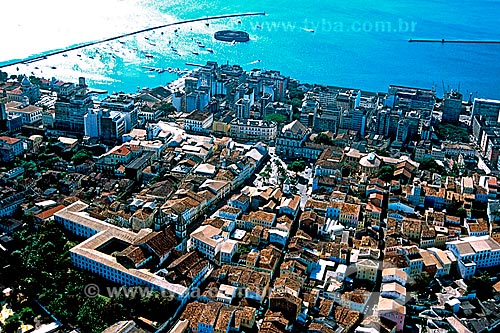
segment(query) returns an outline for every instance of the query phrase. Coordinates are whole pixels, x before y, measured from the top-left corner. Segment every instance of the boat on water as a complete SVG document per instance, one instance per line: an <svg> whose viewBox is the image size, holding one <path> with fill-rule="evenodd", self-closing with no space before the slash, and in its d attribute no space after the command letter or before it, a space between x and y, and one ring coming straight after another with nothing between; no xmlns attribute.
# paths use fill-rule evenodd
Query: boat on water
<svg viewBox="0 0 500 333"><path fill-rule="evenodd" d="M155 56L151 55L153 54L147 53L145 55L146 58L152 58Z"/></svg>
<svg viewBox="0 0 500 333"><path fill-rule="evenodd" d="M236 40L232 40L234 41L231 41L231 45L235 45L236 44Z"/></svg>
<svg viewBox="0 0 500 333"><path fill-rule="evenodd" d="M56 66L51 66L51 69L56 69Z"/></svg>
<svg viewBox="0 0 500 333"><path fill-rule="evenodd" d="M201 44L199 44L197 45L201 48L205 48L205 45Z"/></svg>
<svg viewBox="0 0 500 333"><path fill-rule="evenodd" d="M214 50L210 48L207 48L206 51L212 53L214 53Z"/></svg>
<svg viewBox="0 0 500 333"><path fill-rule="evenodd" d="M215 32L214 37L216 40L228 42L247 42L250 40L249 35L247 32L235 30L223 30Z"/></svg>
<svg viewBox="0 0 500 333"><path fill-rule="evenodd" d="M316 31L314 29L304 28L303 29L304 31L313 33Z"/></svg>
<svg viewBox="0 0 500 333"><path fill-rule="evenodd" d="M195 55L199 55L199 53L195 51L191 52Z"/></svg>

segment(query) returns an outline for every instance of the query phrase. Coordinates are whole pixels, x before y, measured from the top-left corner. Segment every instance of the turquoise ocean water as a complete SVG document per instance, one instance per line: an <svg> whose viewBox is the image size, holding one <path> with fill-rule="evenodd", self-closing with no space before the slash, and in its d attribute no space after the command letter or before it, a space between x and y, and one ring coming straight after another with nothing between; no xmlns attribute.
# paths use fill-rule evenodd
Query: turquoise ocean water
<svg viewBox="0 0 500 333"><path fill-rule="evenodd" d="M458 88L459 83L464 96L471 92L477 97L500 98L500 45L407 43L409 38L500 40L500 27L497 16L500 11L500 0L467 0L459 1L429 0L396 1L328 0L297 1L293 0L255 1L216 0L210 1L174 0L90 0L83 2L56 0L37 1L28 0L7 5L7 11L18 15L4 15L4 25L9 32L0 36L0 43L9 46L0 51L0 65L11 60L117 35L147 27L185 19L240 12L266 12L266 16L242 18L241 23L236 18L183 25L176 34L173 28L167 28L89 48L70 52L66 56L58 55L31 64L7 67L10 74L23 73L76 81L77 76L86 76L93 87L114 91L135 92L138 87L164 85L178 76L174 73L150 71L150 68L191 68L185 62L204 63L209 60L241 64L246 69L259 68L274 69L308 83L319 83L358 88L371 91L386 91L389 84L407 85L428 88L435 86L438 94L442 93L443 81L446 88ZM233 45L213 40L213 32L228 27L247 31L251 37L251 42Z"/></svg>

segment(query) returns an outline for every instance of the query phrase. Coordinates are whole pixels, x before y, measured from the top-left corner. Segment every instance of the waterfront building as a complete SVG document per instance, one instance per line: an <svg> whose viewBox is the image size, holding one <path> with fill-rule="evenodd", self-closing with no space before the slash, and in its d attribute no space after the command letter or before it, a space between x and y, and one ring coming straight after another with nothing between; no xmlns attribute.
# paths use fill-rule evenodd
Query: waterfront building
<svg viewBox="0 0 500 333"><path fill-rule="evenodd" d="M85 78L81 77L77 85L70 83L63 84L60 88L55 106L55 115L54 126L57 130L78 135L84 135L84 117L87 113L89 108L93 108L93 102L91 94L87 91L87 86L85 82Z"/></svg>
<svg viewBox="0 0 500 333"><path fill-rule="evenodd" d="M14 102L9 102L5 104L6 111L8 115L13 115L20 116L22 120L23 125L35 125L39 123L42 119L42 108L37 106L31 105L29 103L29 98L24 96L22 102L12 101Z"/></svg>
<svg viewBox="0 0 500 333"><path fill-rule="evenodd" d="M127 133L137 126L138 120L139 108L135 104L133 97L127 94L114 94L105 98L100 104L101 108L119 112L125 115L125 132Z"/></svg>
<svg viewBox="0 0 500 333"><path fill-rule="evenodd" d="M41 93L39 85L32 84L29 78L25 74L20 82L10 82L0 83L0 91L2 91L8 101L4 102L10 101L23 102L23 99L28 98L29 102L33 104L40 100Z"/></svg>
<svg viewBox="0 0 500 333"><path fill-rule="evenodd" d="M498 121L499 114L500 110L500 100L486 99L479 98L475 98L473 104L472 117L479 116L483 116L489 120Z"/></svg>
<svg viewBox="0 0 500 333"><path fill-rule="evenodd" d="M116 143L121 140L122 136L126 133L126 114L116 111L111 111L107 109L89 109L87 114L84 117L84 130L85 136L92 138L97 138L106 143Z"/></svg>
<svg viewBox="0 0 500 333"><path fill-rule="evenodd" d="M456 91L452 90L446 93L444 97L442 116L442 122L457 124L459 123L459 119L462 107L462 94Z"/></svg>

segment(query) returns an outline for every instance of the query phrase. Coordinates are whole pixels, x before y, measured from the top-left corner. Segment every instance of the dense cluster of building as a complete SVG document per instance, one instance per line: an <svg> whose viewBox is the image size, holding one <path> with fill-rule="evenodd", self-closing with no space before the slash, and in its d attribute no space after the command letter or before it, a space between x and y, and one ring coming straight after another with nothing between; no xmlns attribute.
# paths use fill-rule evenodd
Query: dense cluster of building
<svg viewBox="0 0 500 333"><path fill-rule="evenodd" d="M245 71L239 66L210 62L166 86L96 99L82 77L77 84L44 79L34 86L27 77L14 78L0 84L0 159L3 163L0 187L0 230L8 234L23 226L18 214L32 215L36 224L53 220L82 240L70 252L73 265L119 285L144 286L169 293L176 300L177 312L162 325L171 332L242 332L256 329L260 332L392 332L415 329L437 332L480 332L494 329L500 322L493 314L499 307L500 294L494 290L495 300L477 301L470 281L486 269L500 267L500 205L497 178L500 137L499 119L500 101L479 99L467 103L457 90L438 98L434 90L389 85L388 91L375 93L338 87L302 84L276 71L260 70ZM435 130L441 123L469 128L473 144L443 140ZM419 286L420 281L434 281L439 290L431 298L418 296L430 286ZM108 332L123 332L136 327L131 323L116 323ZM306 170L293 170L292 164L303 159ZM22 159L39 158L36 166L23 163ZM87 158L74 159L84 151Z"/></svg>

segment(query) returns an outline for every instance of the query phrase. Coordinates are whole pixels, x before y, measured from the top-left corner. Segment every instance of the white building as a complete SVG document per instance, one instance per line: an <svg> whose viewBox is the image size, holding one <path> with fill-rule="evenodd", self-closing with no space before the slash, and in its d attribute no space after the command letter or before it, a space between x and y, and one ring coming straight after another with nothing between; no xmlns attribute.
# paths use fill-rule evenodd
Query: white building
<svg viewBox="0 0 500 333"><path fill-rule="evenodd" d="M220 249L220 262L223 263L230 263L233 257L238 251L238 242L234 240L229 239L224 241Z"/></svg>
<svg viewBox="0 0 500 333"><path fill-rule="evenodd" d="M96 138L100 137L100 126L99 121L98 110L95 110L89 109L87 114L84 117L84 124L85 136L87 136L91 138Z"/></svg>
<svg viewBox="0 0 500 333"><path fill-rule="evenodd" d="M371 259L363 259L365 260L361 260L356 263L356 271L357 269L356 279L363 280L367 280L375 283L378 275L379 267L379 262L370 260Z"/></svg>
<svg viewBox="0 0 500 333"><path fill-rule="evenodd" d="M500 244L489 236L481 236L479 237L466 237L459 240L453 241L446 244L447 249L451 251L456 256L460 273L463 279L468 279L474 276L476 269L481 268L492 267L500 265Z"/></svg>
<svg viewBox="0 0 500 333"><path fill-rule="evenodd" d="M222 303L231 304L231 303L233 299L236 295L238 288L236 287L224 284L221 284L217 293L217 301Z"/></svg>
<svg viewBox="0 0 500 333"><path fill-rule="evenodd" d="M190 237L191 245L191 249L195 249L210 260L214 260L215 258L219 258L219 253L222 246L225 240L221 233L222 233L221 229L214 227L210 225L202 225L192 233Z"/></svg>
<svg viewBox="0 0 500 333"><path fill-rule="evenodd" d="M142 263L148 260L145 256L130 256L131 260L141 259L133 262L133 267L126 267L119 262L117 257L111 253L107 253L103 248L112 241L118 241L121 245L125 244L125 250L120 252L125 255L131 251L143 252L135 245L146 239L152 231L147 228L138 233L112 225L91 217L84 210L89 206L79 200L54 214L55 221L63 225L66 229L79 236L87 239L70 250L72 262L77 267L91 272L120 285L133 286L145 286L157 290L164 290L175 296L180 302L185 303L189 296L189 288L176 284L170 283L161 276L155 274L145 269L139 269ZM164 253L157 253L160 259L164 259Z"/></svg>
<svg viewBox="0 0 500 333"><path fill-rule="evenodd" d="M40 122L42 120L42 116L43 112L41 107L30 105L27 97L25 96L22 102L18 102L14 101L6 103L5 107L7 114L17 115L21 117L23 124L29 125L33 125Z"/></svg>
<svg viewBox="0 0 500 333"><path fill-rule="evenodd" d="M203 112L198 110L194 110L194 111L184 118L184 130L189 131L200 133L207 133L211 130L213 122L213 113Z"/></svg>
<svg viewBox="0 0 500 333"><path fill-rule="evenodd" d="M268 141L272 141L276 138L277 132L277 124L273 122L270 122L262 120L252 120L248 119L242 120L238 119L234 119L230 124L230 136L236 140L247 141L255 141L253 142L262 141L266 142Z"/></svg>
<svg viewBox="0 0 500 333"><path fill-rule="evenodd" d="M427 251L433 254L436 258L442 267L442 274L446 276L450 274L450 271L453 260L449 257L453 255L448 251L444 251L440 249L432 247L427 249Z"/></svg>
<svg viewBox="0 0 500 333"><path fill-rule="evenodd" d="M392 299L396 301L401 304L404 304L406 299L406 288L403 286L395 282L390 282L392 283L383 283L381 286L381 296L387 298Z"/></svg>
<svg viewBox="0 0 500 333"><path fill-rule="evenodd" d="M285 246L288 238L288 232L287 232L283 230L272 228L274 229L269 229L269 242L272 244L279 244L283 246Z"/></svg>
<svg viewBox="0 0 500 333"><path fill-rule="evenodd" d="M407 273L400 269L396 268L387 268L382 270L382 283L385 283L396 282L403 286L405 286L408 278Z"/></svg>

